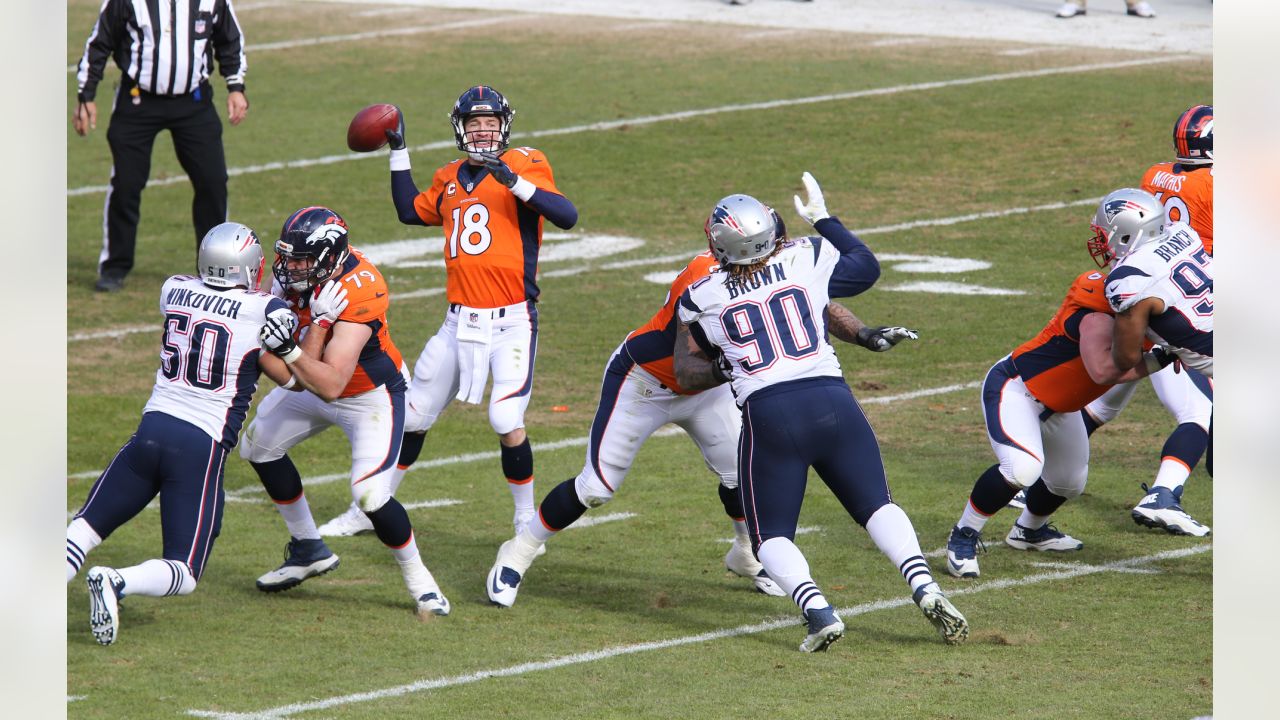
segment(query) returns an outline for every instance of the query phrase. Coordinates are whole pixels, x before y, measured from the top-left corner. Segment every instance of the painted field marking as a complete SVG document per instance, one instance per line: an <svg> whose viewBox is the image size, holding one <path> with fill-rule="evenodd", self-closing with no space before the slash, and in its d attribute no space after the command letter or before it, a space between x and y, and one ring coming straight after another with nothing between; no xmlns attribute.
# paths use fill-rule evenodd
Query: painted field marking
<svg viewBox="0 0 1280 720"><path fill-rule="evenodd" d="M1193 56L1167 56L1106 63L1065 66L883 87L803 97L729 105L578 125L512 134L512 139L530 139L629 128L729 113L773 109L981 84L1139 67L1150 65L1200 60ZM385 155L378 153L348 153L317 158L276 162L228 169L229 177L286 169L292 169L357 160L374 159L385 160ZM455 147L455 141L451 139L412 147L410 152L421 152ZM149 180L148 187L190 182L184 173L164 178ZM66 195L73 196L106 192L108 185L69 188Z"/></svg>
<svg viewBox="0 0 1280 720"><path fill-rule="evenodd" d="M1031 566L1040 568L1053 569L1069 569L1083 567L1090 567L1087 564L1078 562L1033 562ZM1114 572L1134 574L1160 574L1160 570L1155 568L1141 567L1134 567L1132 568L1122 568L1113 570Z"/></svg>
<svg viewBox="0 0 1280 720"><path fill-rule="evenodd" d="M420 680L406 684L242 713L193 709L186 710L189 716L224 720L267 720L290 717L301 713L374 701L444 688L460 686L491 679L518 676L533 672L585 664L617 657L754 634L798 626L793 614L752 624L663 640L619 646L558 657L545 661L525 663L466 674ZM1096 565L1083 565L1014 578L1007 578L956 587L953 583L947 594L952 598L1014 587L1022 587L1107 572L1123 572L1162 561L1185 558L1212 550L1212 545L1207 544ZM844 619L912 604L910 597L901 596L837 609Z"/></svg>
<svg viewBox="0 0 1280 720"><path fill-rule="evenodd" d="M446 499L429 500L410 503L404 503L403 507L407 510L455 506L466 503L465 501L456 499L444 498Z"/></svg>
<svg viewBox="0 0 1280 720"><path fill-rule="evenodd" d="M564 529L585 528L605 523L628 519L636 516L635 512L619 512L601 515L584 515Z"/></svg>

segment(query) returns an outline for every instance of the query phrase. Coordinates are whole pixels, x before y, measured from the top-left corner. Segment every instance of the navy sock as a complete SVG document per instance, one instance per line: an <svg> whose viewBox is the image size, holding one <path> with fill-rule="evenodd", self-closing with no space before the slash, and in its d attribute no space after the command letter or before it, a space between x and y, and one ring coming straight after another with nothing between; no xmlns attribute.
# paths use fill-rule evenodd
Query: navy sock
<svg viewBox="0 0 1280 720"><path fill-rule="evenodd" d="M1015 488L1011 487L1000 472L998 464L990 467L977 479L970 496L970 501L976 509L984 515L991 516L1007 505L1017 492Z"/></svg>
<svg viewBox="0 0 1280 720"><path fill-rule="evenodd" d="M741 520L745 518L745 513L741 498L741 495L738 488L726 488L722 483L718 487L719 497L726 513L732 520Z"/></svg>
<svg viewBox="0 0 1280 720"><path fill-rule="evenodd" d="M1041 478L1026 489L1026 507L1028 512L1034 515L1045 516L1051 515L1065 503L1067 498L1052 493Z"/></svg>
<svg viewBox="0 0 1280 720"><path fill-rule="evenodd" d="M412 536L412 526L406 510L393 496L382 507L375 511L366 513L373 525L376 536L383 544L393 548L398 548L404 546Z"/></svg>
<svg viewBox="0 0 1280 720"><path fill-rule="evenodd" d="M542 501L539 510L542 521L551 528L556 531L562 530L570 525L583 515L588 508L578 499L575 487L575 479L569 479L556 486Z"/></svg>
<svg viewBox="0 0 1280 720"><path fill-rule="evenodd" d="M260 463L251 463L269 496L278 503L286 503L294 501L302 494L303 490L300 474L289 457L285 456L277 460Z"/></svg>
<svg viewBox="0 0 1280 720"><path fill-rule="evenodd" d="M398 461L398 465L402 468L407 468L413 464L418 458L424 445L426 433L405 432L402 437L402 444Z"/></svg>
<svg viewBox="0 0 1280 720"><path fill-rule="evenodd" d="M1162 458L1173 457L1185 464L1189 469L1193 469L1199 460L1204 455L1209 443L1207 432L1195 423L1181 423L1170 435L1163 446L1161 454Z"/></svg>
<svg viewBox="0 0 1280 720"><path fill-rule="evenodd" d="M522 482L533 476L533 456L530 443L527 437L520 445L513 447L501 446L501 463L505 478L513 482Z"/></svg>

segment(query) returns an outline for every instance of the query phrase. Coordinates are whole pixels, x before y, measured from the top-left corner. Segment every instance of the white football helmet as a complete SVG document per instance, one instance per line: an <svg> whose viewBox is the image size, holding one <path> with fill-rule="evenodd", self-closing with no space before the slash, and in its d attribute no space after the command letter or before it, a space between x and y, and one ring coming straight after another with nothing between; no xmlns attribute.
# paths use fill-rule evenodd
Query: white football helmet
<svg viewBox="0 0 1280 720"><path fill-rule="evenodd" d="M265 259L261 244L255 232L247 226L233 222L226 222L213 227L203 238L198 253L198 273L203 283L209 287L224 288L242 287L256 291L264 267Z"/></svg>
<svg viewBox="0 0 1280 720"><path fill-rule="evenodd" d="M1163 236L1166 224L1165 207L1152 195L1142 190L1133 188L1123 188L1114 191L1104 197L1099 205L1092 223L1094 235L1088 242L1089 252L1099 266L1105 268L1114 262L1119 262L1135 249Z"/></svg>
<svg viewBox="0 0 1280 720"><path fill-rule="evenodd" d="M770 207L750 196L742 194L734 194L720 200L711 213L704 227L712 254L723 265L729 264L744 265L749 264L772 253L778 243L787 237L785 227L779 215Z"/></svg>

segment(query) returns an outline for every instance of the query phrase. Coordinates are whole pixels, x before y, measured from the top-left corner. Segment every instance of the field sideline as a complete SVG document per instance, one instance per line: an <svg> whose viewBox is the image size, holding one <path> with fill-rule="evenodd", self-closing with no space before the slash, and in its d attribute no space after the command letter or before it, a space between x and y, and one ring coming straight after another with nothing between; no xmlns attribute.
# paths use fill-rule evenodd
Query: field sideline
<svg viewBox="0 0 1280 720"><path fill-rule="evenodd" d="M805 169L820 179L830 207L882 257L882 281L846 304L870 323L916 327L922 337L885 355L838 345L843 371L877 432L895 500L908 511L933 568L975 476L992 463L976 389L988 366L1045 324L1074 275L1093 266L1084 247L1095 201L1169 155L1168 126L1187 104L1213 101L1213 61L1206 55L828 29L726 24L718 0L701 21L478 11L448 0L409 4L248 1L236 5L249 37L249 119L225 131L233 218L256 228L266 245L294 207L326 203L348 218L354 243L377 261L392 288L391 336L411 363L445 311L438 229L400 226L388 201L385 153L348 154L342 136L353 112L375 101L402 106L418 186L455 153L443 115L465 85L485 81L504 91L518 112L512 141L544 149L582 218L573 232L548 234L543 249L537 377L527 418L540 497L579 470L604 364L620 339L657 309L671 273L706 245L700 230L710 203L730 192L749 192L776 205L794 234L805 229L789 205ZM287 533L246 462L230 458L223 529L199 589L189 597L126 599L119 642L103 649L88 634L83 579L66 589L67 717L351 718L482 717L727 717L1130 718L1150 708L1187 720L1213 711L1213 542L1142 530L1127 515L1152 475L1170 420L1145 384L1126 413L1094 437L1089 488L1054 518L1086 548L1073 556L1028 556L1002 543L1015 514L1006 510L990 523L980 580L939 579L974 626L968 645L947 648L909 602L902 581L815 477L807 496L797 541L850 630L825 656L794 652L803 632L790 602L755 594L721 565L730 530L697 451L680 430L668 427L646 445L618 497L551 542L508 612L488 606L481 584L499 543L510 535L510 502L483 407L453 404L430 433L422 458L397 494L409 510L426 561L454 605L450 617L419 623L387 552L370 536L333 540L342 567L285 594L261 595L252 580L278 563ZM166 139L156 143L135 268L123 293L104 298L92 292L109 160L105 111L89 139L67 135L67 512L79 507L93 480L133 429L155 374L158 283L190 266L190 189ZM348 503L346 439L328 431L293 450L316 520L325 521ZM131 565L159 552L159 513L148 509L92 553L86 564ZM66 65L74 65L99 3L69 0ZM1198 467L1187 486L1188 512L1213 526L1212 483ZM755 0L748 12L786 11L783 0Z"/></svg>

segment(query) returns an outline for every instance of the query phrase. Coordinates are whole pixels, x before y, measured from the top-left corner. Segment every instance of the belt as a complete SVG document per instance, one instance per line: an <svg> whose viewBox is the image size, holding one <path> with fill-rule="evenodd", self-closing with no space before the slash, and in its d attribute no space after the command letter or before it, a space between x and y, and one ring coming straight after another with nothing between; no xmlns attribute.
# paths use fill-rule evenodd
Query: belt
<svg viewBox="0 0 1280 720"><path fill-rule="evenodd" d="M506 314L506 307L491 310L491 318L504 318ZM451 303L449 306L449 312L456 313L461 306L460 304Z"/></svg>

